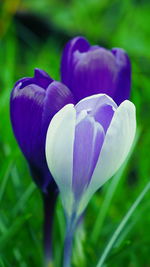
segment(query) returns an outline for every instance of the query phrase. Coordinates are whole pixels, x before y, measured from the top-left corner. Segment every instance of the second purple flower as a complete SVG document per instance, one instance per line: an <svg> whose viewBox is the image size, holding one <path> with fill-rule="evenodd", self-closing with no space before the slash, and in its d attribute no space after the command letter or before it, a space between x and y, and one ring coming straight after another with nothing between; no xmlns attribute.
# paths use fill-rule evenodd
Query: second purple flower
<svg viewBox="0 0 150 267"><path fill-rule="evenodd" d="M45 142L47 129L50 122L55 113L59 111L62 107L68 103L74 103L72 94L66 86L59 82L55 81L45 72L39 69L35 69L35 73L33 78L28 78L28 77L20 79L15 85L12 91L10 102L10 112L12 125L15 136L20 147L29 164L31 171L33 177L38 186L42 189L43 193L47 191L48 186L53 187L49 190L53 192L54 181L48 169L45 156Z"/></svg>
<svg viewBox="0 0 150 267"><path fill-rule="evenodd" d="M97 46L90 46L87 40L82 37L77 37L69 41L65 47L62 58L61 67L61 72L62 82L67 85L74 95L77 102L85 97L95 94L104 93L110 96L118 105L125 100L129 98L131 85L131 66L130 61L128 56L124 50L119 48L114 48L110 50Z"/></svg>

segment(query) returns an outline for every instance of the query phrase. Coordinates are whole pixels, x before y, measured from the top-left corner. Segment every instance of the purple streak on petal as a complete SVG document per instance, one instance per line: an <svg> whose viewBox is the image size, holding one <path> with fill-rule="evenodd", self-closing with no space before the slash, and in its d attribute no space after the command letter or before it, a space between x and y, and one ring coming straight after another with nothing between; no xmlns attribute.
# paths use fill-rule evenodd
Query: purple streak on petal
<svg viewBox="0 0 150 267"><path fill-rule="evenodd" d="M76 37L67 43L63 51L62 59L61 64L61 76L62 82L68 86L70 89L70 84L72 77L73 59L73 55L75 51L86 52L89 48L90 46L86 39L85 39L82 37Z"/></svg>
<svg viewBox="0 0 150 267"><path fill-rule="evenodd" d="M89 115L93 117L94 117L95 121L99 122L102 125L105 132L105 134L110 124L112 118L114 114L114 110L117 109L117 105L116 104L111 98L106 95L100 95L99 97L95 96L91 97L93 98L85 99L80 102L75 106L77 113L77 114L81 114L82 109L83 110L86 110Z"/></svg>
<svg viewBox="0 0 150 267"><path fill-rule="evenodd" d="M113 100L114 99L112 99L106 95L99 95L98 97L93 95L93 97L91 98L87 98L79 102L75 107L76 108L77 114L83 110L89 111L87 112L90 113L91 111L96 109L97 107L105 105L109 105L113 107L115 109L117 109L117 105L116 104Z"/></svg>
<svg viewBox="0 0 150 267"><path fill-rule="evenodd" d="M44 71L36 68L34 71L34 77L29 77L23 78L16 82L15 87L20 83L21 83L20 89L21 89L31 84L34 84L39 86L45 89L49 86L48 85L54 80Z"/></svg>
<svg viewBox="0 0 150 267"><path fill-rule="evenodd" d="M85 53L75 52L74 55L74 66L73 70L70 84L69 89L70 87L77 101L87 96L100 93L105 93L112 97L114 96L116 85L116 78L118 74L118 68L113 55L111 52L103 48L96 48Z"/></svg>
<svg viewBox="0 0 150 267"><path fill-rule="evenodd" d="M112 51L116 59L116 61L118 68L118 74L116 84L116 90L114 95L114 99L118 105L126 99L129 99L131 86L131 64L128 56L123 49L117 48L113 48Z"/></svg>
<svg viewBox="0 0 150 267"><path fill-rule="evenodd" d="M74 157L73 168L73 179L72 183L73 191L75 195L75 196L78 200L84 190L88 185L95 167L104 139L104 131L101 125L96 122L95 122L93 118L89 116L85 118L76 125L75 135L74 148L74 152L73 159Z"/></svg>
<svg viewBox="0 0 150 267"><path fill-rule="evenodd" d="M61 82L53 81L49 86L46 91L46 95L45 97L43 113L42 120L42 124L43 130L46 136L47 129L50 121L55 114L63 107L67 104L71 103L75 104L73 96L71 92L64 84L60 83Z"/></svg>
<svg viewBox="0 0 150 267"><path fill-rule="evenodd" d="M104 105L100 105L98 106L91 112L90 113L91 116L94 117L95 121L99 122L102 125L105 132L106 133L111 121L114 114L114 110L113 110L112 106L105 104Z"/></svg>

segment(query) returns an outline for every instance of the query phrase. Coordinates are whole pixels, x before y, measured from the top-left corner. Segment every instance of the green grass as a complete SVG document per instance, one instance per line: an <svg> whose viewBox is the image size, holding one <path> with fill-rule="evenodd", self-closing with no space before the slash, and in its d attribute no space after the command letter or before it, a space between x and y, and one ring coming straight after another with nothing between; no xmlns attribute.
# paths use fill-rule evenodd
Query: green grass
<svg viewBox="0 0 150 267"><path fill-rule="evenodd" d="M65 1L57 5L52 0L50 4L45 0L40 8L41 1L27 1L23 3L26 7L38 12L47 18L50 13L55 10L57 16L51 15L53 26L72 36L79 33L85 34L90 39L92 43L102 41L107 47L120 46L127 50L131 57L133 70L131 98L137 108L138 133L134 148L127 161L115 176L98 192L94 195L87 208L84 221L77 231L74 244L73 261L73 267L92 267L97 265L99 260L103 257L109 248L104 266L129 266L138 267L149 266L150 228L150 193L148 192L143 196L142 201L138 201L142 191L149 182L150 174L150 162L149 158L150 138L150 58L148 53L150 44L149 39L150 31L149 26L150 20L149 15L150 9L148 1L126 1L121 4L117 1L106 1L104 5L97 1L86 0L84 6L78 1L70 1L69 9L65 9ZM24 76L32 76L34 67L38 67L45 70L55 79L59 79L60 58L62 47L52 34L45 42L39 42L33 32L23 30L25 43L20 42L17 37L13 18L9 16L11 26L7 28L5 34L1 36L0 43L0 267L18 266L19 267L42 266L43 259L42 252L42 227L43 215L41 194L31 179L27 164L19 149L12 132L9 116L9 99L11 90L16 80ZM65 227L65 221L60 199L58 199L53 236L53 243L55 262L55 267L60 267ZM113 239L119 225L123 225L121 231L117 232L117 239ZM138 205L130 218L130 212L135 203ZM114 10L117 6L119 13L115 16ZM47 10L47 5L53 9ZM91 9L93 14L89 19ZM125 218L129 219L124 223Z"/></svg>

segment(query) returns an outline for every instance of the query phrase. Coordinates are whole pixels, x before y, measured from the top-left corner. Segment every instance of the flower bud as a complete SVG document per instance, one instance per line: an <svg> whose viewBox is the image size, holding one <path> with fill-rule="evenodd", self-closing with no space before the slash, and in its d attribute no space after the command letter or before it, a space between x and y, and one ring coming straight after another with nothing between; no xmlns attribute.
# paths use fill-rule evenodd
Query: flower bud
<svg viewBox="0 0 150 267"><path fill-rule="evenodd" d="M62 82L67 85L74 95L77 102L85 97L95 94L103 93L109 95L118 105L125 100L129 98L131 85L131 66L130 61L128 56L124 50L119 48L113 48L112 50L108 50L102 47L96 46L90 46L86 39L82 37L77 37L69 41L65 47L63 52L61 66L61 72Z"/></svg>
<svg viewBox="0 0 150 267"><path fill-rule="evenodd" d="M127 100L121 103L119 107L117 105L111 98L103 94L98 94L86 98L82 100L76 105L70 104L61 109L53 118L49 126L46 139L46 155L48 166L57 184L60 191L64 208L68 216L70 216L74 213L81 215L93 194L110 178L111 178L120 167L126 158L131 147L134 139L136 128L135 108L134 104Z"/></svg>
<svg viewBox="0 0 150 267"><path fill-rule="evenodd" d="M74 103L72 94L66 86L59 82L53 81L48 75L48 74L41 70L35 68L35 73L33 78L25 78L21 79L16 83L11 95L10 104L10 112L12 125L15 136L18 143L21 149L29 164L31 171L33 177L38 186L42 189L43 192L46 192L49 185L55 187L54 182L47 166L45 155L45 142L47 129L50 122L55 113L61 109L65 105L69 103Z"/></svg>

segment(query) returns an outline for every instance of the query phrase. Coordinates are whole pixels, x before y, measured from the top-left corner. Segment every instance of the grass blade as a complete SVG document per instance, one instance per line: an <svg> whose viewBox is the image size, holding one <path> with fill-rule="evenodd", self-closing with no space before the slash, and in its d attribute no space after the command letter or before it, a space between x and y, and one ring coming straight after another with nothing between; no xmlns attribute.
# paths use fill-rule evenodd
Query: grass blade
<svg viewBox="0 0 150 267"><path fill-rule="evenodd" d="M96 267L102 267L108 255L115 243L117 239L127 223L130 218L140 203L141 202L148 191L149 189L150 191L150 182L148 182L148 183L145 187L141 193L137 198L127 213L124 217L114 233L108 243L98 263Z"/></svg>
<svg viewBox="0 0 150 267"><path fill-rule="evenodd" d="M6 170L6 171L2 180L2 183L0 185L0 203L2 199L5 192L5 191L9 177L11 171L12 165L12 161L8 164L10 165L5 166L7 167Z"/></svg>
<svg viewBox="0 0 150 267"><path fill-rule="evenodd" d="M24 207L28 200L34 192L36 188L35 184L32 182L28 187L25 192L24 192L22 196L15 206L12 211L12 215L14 216L18 215L16 214L21 211Z"/></svg>
<svg viewBox="0 0 150 267"><path fill-rule="evenodd" d="M8 228L6 232L3 232L5 233L1 236L0 243L0 249L1 249L6 246L9 241L10 240L11 240L16 233L19 232L19 231L24 223L28 220L30 219L31 215L27 214L29 215L22 216L24 217L19 218L12 224L10 228Z"/></svg>

